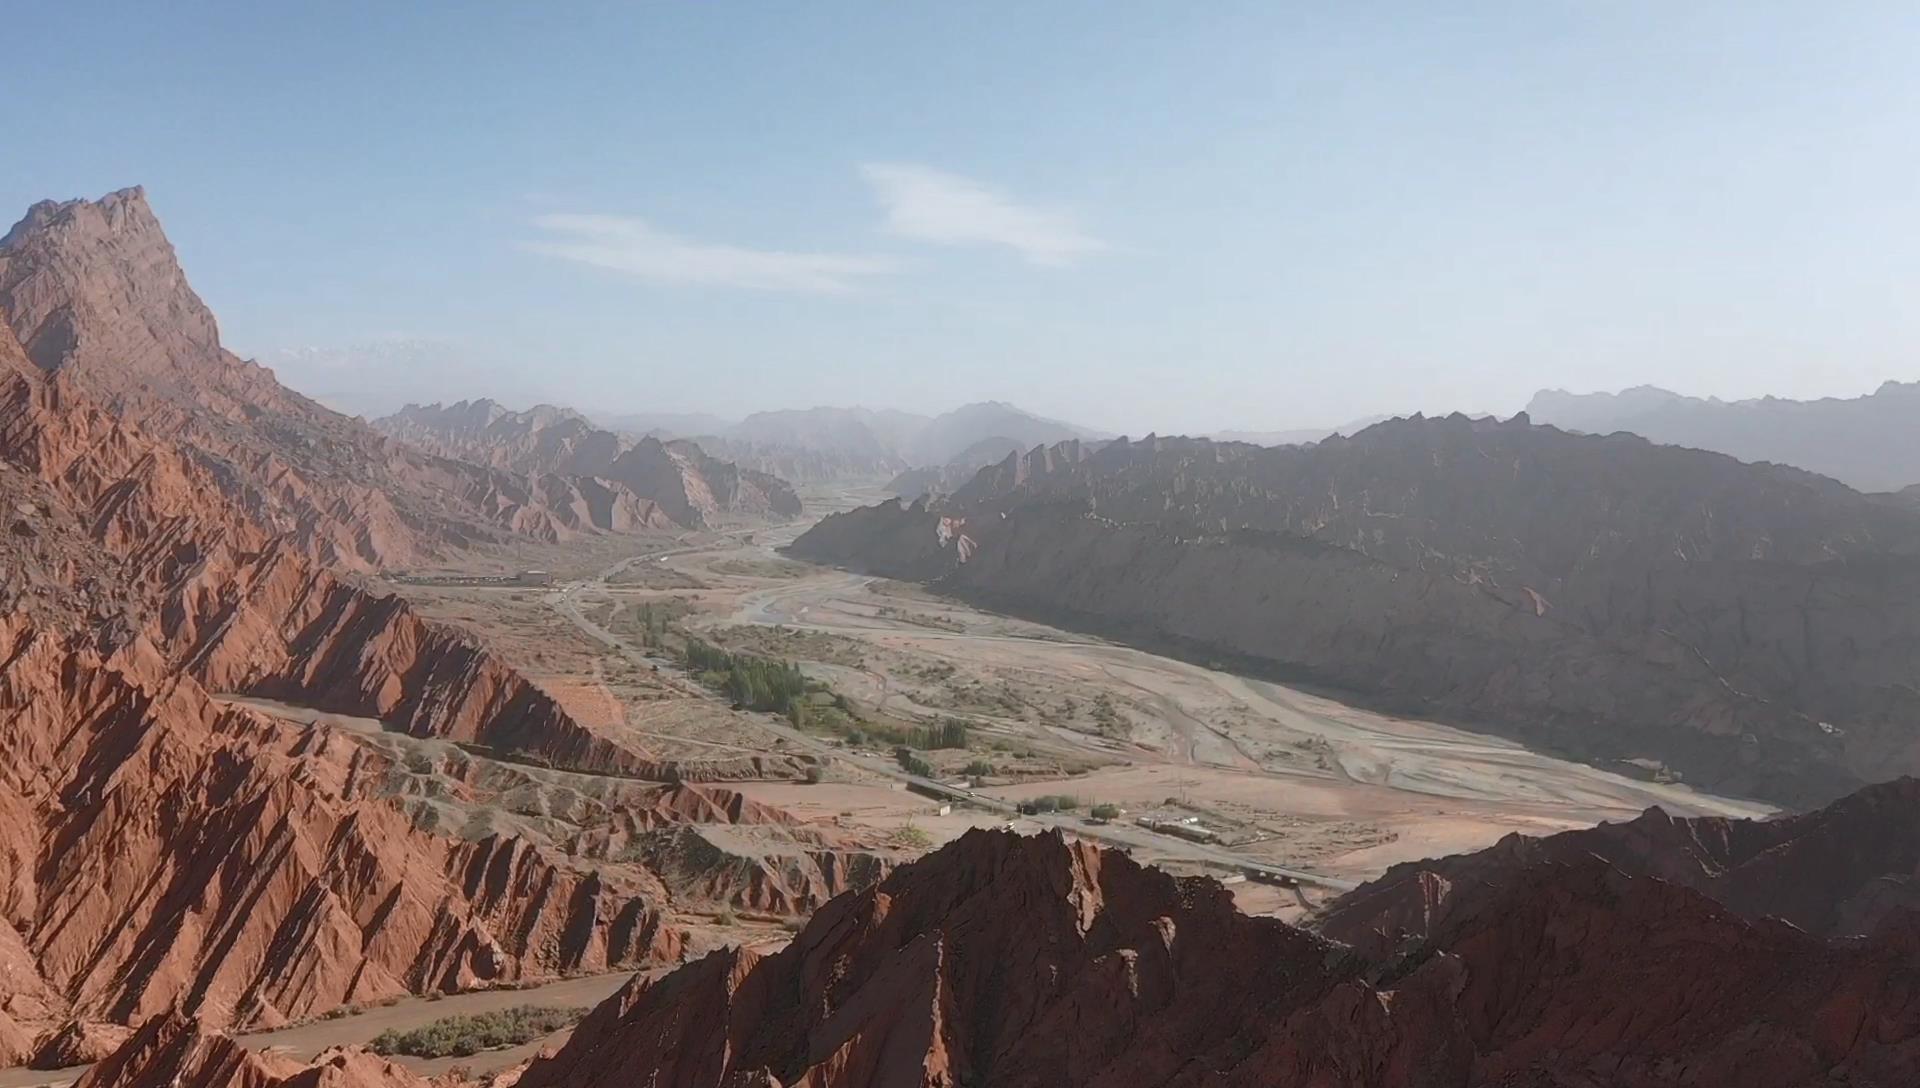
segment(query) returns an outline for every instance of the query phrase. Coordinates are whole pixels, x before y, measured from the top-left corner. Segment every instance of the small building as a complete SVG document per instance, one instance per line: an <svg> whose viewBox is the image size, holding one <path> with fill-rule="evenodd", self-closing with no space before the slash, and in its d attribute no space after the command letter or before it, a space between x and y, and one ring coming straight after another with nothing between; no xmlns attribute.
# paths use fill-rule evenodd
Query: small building
<svg viewBox="0 0 1920 1088"><path fill-rule="evenodd" d="M526 586L550 586L553 582L553 577L550 571L542 570L524 570L517 573L514 580L516 584Z"/></svg>

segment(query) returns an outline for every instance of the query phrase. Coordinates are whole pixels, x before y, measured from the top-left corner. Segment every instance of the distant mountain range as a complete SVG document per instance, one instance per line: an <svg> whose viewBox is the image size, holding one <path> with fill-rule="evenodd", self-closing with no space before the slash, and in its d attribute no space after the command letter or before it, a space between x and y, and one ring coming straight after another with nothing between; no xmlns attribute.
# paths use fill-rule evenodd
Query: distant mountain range
<svg viewBox="0 0 1920 1088"><path fill-rule="evenodd" d="M1887 382L1869 396L1801 401L1770 398L1734 401L1686 396L1652 386L1640 386L1617 393L1575 394L1553 389L1536 394L1525 410L1533 421L1594 434L1628 431L1655 442L1721 452L1745 461L1787 464L1825 475L1864 491L1895 491L1920 481L1920 382Z"/></svg>
<svg viewBox="0 0 1920 1088"><path fill-rule="evenodd" d="M1212 432L1202 436L1216 441L1244 443L1266 447L1285 445L1300 445L1322 441L1334 435L1351 435L1392 417L1383 413L1364 417L1333 427L1301 428L1273 431L1235 430Z"/></svg>
<svg viewBox="0 0 1920 1088"><path fill-rule="evenodd" d="M1672 774L1716 791L1795 804L1816 803L1890 774L1920 772L1911 726L1920 712L1920 510L1909 496L1866 496L1821 475L1618 435L1595 437L1537 425L1453 417L1398 419L1314 445L1265 447L1178 437L1055 444L993 463L939 498L907 506L894 501L824 519L792 545L795 555L928 583L982 605L1363 695L1397 711L1444 717L1598 764Z"/></svg>
<svg viewBox="0 0 1920 1088"><path fill-rule="evenodd" d="M1005 402L972 403L934 417L896 410L827 406L756 413L734 424L705 415L601 415L596 421L610 429L665 438L689 438L715 456L798 483L853 479L889 480L910 469L941 468L988 443L1021 449L1072 439L1092 440L1111 436L1068 422L1037 416Z"/></svg>
<svg viewBox="0 0 1920 1088"><path fill-rule="evenodd" d="M703 528L729 516L777 517L798 515L801 506L788 483L777 477L714 457L694 442L625 435L600 427L576 412L547 404L516 412L485 398L446 405L412 405L370 424L376 431L431 454L528 474L553 474L607 481L659 505L677 525Z"/></svg>

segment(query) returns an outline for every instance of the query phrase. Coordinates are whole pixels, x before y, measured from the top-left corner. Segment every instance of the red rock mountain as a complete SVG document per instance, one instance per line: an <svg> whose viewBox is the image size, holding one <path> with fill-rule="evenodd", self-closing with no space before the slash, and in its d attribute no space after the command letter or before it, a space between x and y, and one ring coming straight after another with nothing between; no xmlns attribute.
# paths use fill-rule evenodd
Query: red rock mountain
<svg viewBox="0 0 1920 1088"><path fill-rule="evenodd" d="M1217 882L1174 878L1088 844L976 831L866 891L830 902L784 950L765 957L737 950L715 953L656 982L637 980L593 1012L555 1056L535 1061L518 1081L521 1088L597 1088L643 1082L664 1088L950 1086L1370 1086L1804 1085L1908 1085L1920 1078L1920 968L1904 948L1874 941L1831 942L1778 922L1749 920L1691 889L1615 869L1595 858L1536 865L1473 910L1443 919L1409 955L1374 958L1273 920L1242 916Z"/></svg>
<svg viewBox="0 0 1920 1088"><path fill-rule="evenodd" d="M306 1066L277 1056L253 1051L189 1017L163 1016L147 1022L124 1047L81 1077L78 1088L428 1088L429 1082L386 1060L360 1049L331 1049ZM442 1084L460 1083L450 1077Z"/></svg>
<svg viewBox="0 0 1920 1088"><path fill-rule="evenodd" d="M1238 912L1219 883L1142 868L1122 853L1058 837L975 831L865 890L835 898L779 953L721 950L658 979L637 978L591 1013L563 1046L510 1077L521 1088L604 1088L641 1082L659 1088L947 1088L983 1084L1038 1088L1374 1088L1598 1088L1794 1088L1817 1083L1889 1088L1920 1082L1920 958L1898 894L1877 904L1865 936L1846 917L1871 899L1876 882L1903 889L1912 881L1920 785L1904 782L1871 788L1818 812L1769 822L1668 819L1654 810L1635 822L1408 868L1338 900L1325 928L1354 928L1355 945ZM93 1075L92 1088L220 1085L219 1071L265 1062L170 1015L155 1018ZM1442 869L1462 889L1400 941L1379 942L1366 922L1391 891ZM305 1072L345 1087L393 1084L366 1054L336 1052Z"/></svg>
<svg viewBox="0 0 1920 1088"><path fill-rule="evenodd" d="M777 477L709 456L691 441L664 442L652 437L636 439L597 427L578 413L544 404L518 413L485 399L443 405L411 406L372 423L380 432L430 453L473 461L513 472L602 478L652 500L681 525L701 528L733 516L790 517L800 513L800 502L790 486Z"/></svg>
<svg viewBox="0 0 1920 1088"><path fill-rule="evenodd" d="M191 288L140 188L94 200L37 204L0 242L0 310L34 367L47 376L56 397L74 390L118 421L190 452L207 466L220 495L324 562L359 567L405 565L509 530L551 540L582 532L629 531L672 524L656 505L606 481L555 473L512 473L450 458L427 457L280 385L271 372L223 349L214 317Z"/></svg>
<svg viewBox="0 0 1920 1088"><path fill-rule="evenodd" d="M1344 689L1401 712L1440 717L1604 765L1650 764L1712 790L1816 804L1888 775L1920 770L1920 513L1809 473L1615 435L1596 438L1529 424L1452 418L1395 420L1309 447L1264 448L1194 439L1067 443L1010 456L935 505L886 504L827 519L794 544L796 554L927 581L981 602L1291 679ZM941 543L941 519L963 522L971 562Z"/></svg>
<svg viewBox="0 0 1920 1088"><path fill-rule="evenodd" d="M39 205L0 245L0 724L0 809L12 830L0 847L0 1062L89 1054L104 1044L97 1022L132 1025L173 1010L207 1025L269 1025L384 996L677 960L684 936L667 915L676 896L694 894L800 908L885 869L847 860L832 841L809 841L793 852L829 867L791 878L736 867L728 881L682 866L670 875L587 857L574 845L509 832L450 836L394 795L399 755L335 724L312 725L243 708L219 696L251 695L385 722L389 729L547 766L626 776L687 779L798 773L790 760L672 765L575 717L464 633L425 622L400 598L374 595L333 569L401 560L501 532L519 517L483 518L461 479L496 489L514 474L408 451L279 387L267 373L220 352L206 311L186 287L137 190L95 204ZM602 806L604 823L748 819L736 800L631 783Z"/></svg>

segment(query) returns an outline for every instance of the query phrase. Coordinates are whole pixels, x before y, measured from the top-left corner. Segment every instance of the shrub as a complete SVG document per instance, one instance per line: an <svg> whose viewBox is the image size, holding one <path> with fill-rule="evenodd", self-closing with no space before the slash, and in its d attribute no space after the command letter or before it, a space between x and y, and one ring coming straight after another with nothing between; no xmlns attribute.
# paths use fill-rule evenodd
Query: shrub
<svg viewBox="0 0 1920 1088"><path fill-rule="evenodd" d="M902 768L908 773L917 777L928 778L932 776L934 771L930 763L909 748L903 746L896 749L895 754L896 759Z"/></svg>
<svg viewBox="0 0 1920 1088"><path fill-rule="evenodd" d="M1018 811L1028 814L1051 813L1061 811L1068 811L1078 808L1081 802L1078 798L1071 795L1056 794L1039 796L1018 804Z"/></svg>
<svg viewBox="0 0 1920 1088"><path fill-rule="evenodd" d="M1092 806L1088 813L1095 819L1109 820L1118 819L1122 813L1118 805L1110 803L1100 803Z"/></svg>
<svg viewBox="0 0 1920 1088"><path fill-rule="evenodd" d="M889 839L891 845L899 848L914 849L925 849L931 846L932 842L930 835L924 830L909 822L893 832Z"/></svg>
<svg viewBox="0 0 1920 1088"><path fill-rule="evenodd" d="M375 1037L368 1046L376 1053L383 1055L402 1055L425 1058L465 1057L487 1050L514 1046L534 1040L577 1022L588 1010L584 1008L569 1008L524 1005L476 1015L446 1017L418 1028L403 1031L388 1030Z"/></svg>
<svg viewBox="0 0 1920 1088"><path fill-rule="evenodd" d="M993 775L995 771L993 765L985 760L972 760L966 767L964 773L971 777L984 777Z"/></svg>

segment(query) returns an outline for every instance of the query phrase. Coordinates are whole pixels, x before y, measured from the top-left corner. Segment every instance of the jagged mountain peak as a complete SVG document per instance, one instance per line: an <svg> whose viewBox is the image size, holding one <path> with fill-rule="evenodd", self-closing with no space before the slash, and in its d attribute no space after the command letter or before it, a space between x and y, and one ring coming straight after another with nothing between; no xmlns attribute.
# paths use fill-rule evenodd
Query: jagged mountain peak
<svg viewBox="0 0 1920 1088"><path fill-rule="evenodd" d="M45 371L84 368L93 381L123 386L139 382L178 381L190 376L211 379L244 364L222 351L216 318L189 284L175 252L141 188L121 189L101 199L37 203L0 241L0 304L31 359Z"/></svg>

